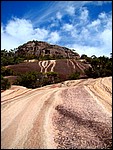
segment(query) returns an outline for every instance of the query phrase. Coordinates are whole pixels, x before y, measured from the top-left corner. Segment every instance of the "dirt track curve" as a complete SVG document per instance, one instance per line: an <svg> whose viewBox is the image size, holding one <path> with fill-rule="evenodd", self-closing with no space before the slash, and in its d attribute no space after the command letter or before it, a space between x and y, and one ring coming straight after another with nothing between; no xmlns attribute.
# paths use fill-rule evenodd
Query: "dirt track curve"
<svg viewBox="0 0 113 150"><path fill-rule="evenodd" d="M102 148L111 148L112 142L112 94L112 77L105 77L107 78L89 79L73 80L64 82L35 89L29 89L19 86L12 86L11 89L5 91L1 93L1 149L17 149L19 148L24 149L40 149L47 149L51 148L56 149L62 148L60 149L78 149L80 148L85 149L95 148L93 149ZM47 64L45 62L40 65L46 68ZM51 62L53 66L55 62Z"/></svg>

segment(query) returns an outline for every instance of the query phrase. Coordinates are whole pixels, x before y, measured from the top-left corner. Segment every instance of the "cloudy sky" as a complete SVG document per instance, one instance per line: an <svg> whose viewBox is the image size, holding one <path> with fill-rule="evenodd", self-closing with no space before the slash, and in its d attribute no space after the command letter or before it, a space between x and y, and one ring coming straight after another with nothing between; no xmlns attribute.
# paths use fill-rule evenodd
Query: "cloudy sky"
<svg viewBox="0 0 113 150"><path fill-rule="evenodd" d="M21 45L29 41L34 40L45 41L51 44L55 44L73 49L80 54L85 54L89 56L95 55L98 56L102 56L104 55L109 57L112 50L112 1L39 1L2 1L1 6L1 49L6 49L8 50L16 48Z"/></svg>

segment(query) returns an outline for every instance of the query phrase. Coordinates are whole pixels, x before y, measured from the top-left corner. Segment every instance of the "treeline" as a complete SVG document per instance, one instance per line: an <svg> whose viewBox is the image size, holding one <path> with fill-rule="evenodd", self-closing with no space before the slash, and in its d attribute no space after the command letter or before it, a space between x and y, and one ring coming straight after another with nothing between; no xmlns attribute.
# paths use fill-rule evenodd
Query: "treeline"
<svg viewBox="0 0 113 150"><path fill-rule="evenodd" d="M5 50L1 50L1 66L5 66L9 65L18 64L24 60L24 57L17 56L15 52L17 51L13 50L8 51L4 49Z"/></svg>
<svg viewBox="0 0 113 150"><path fill-rule="evenodd" d="M28 88L36 88L41 87L47 85L54 84L62 81L60 78L58 73L56 72L47 72L45 73L32 71L30 72L28 72L19 76L14 84L24 86ZM68 79L71 80L75 80L80 78L80 73L78 72L74 72L76 73L71 73L73 74L69 75Z"/></svg>
<svg viewBox="0 0 113 150"><path fill-rule="evenodd" d="M66 59L62 56L64 55L54 55L52 56L47 54L45 55L35 56L37 55L29 54L25 55L21 54L19 56L16 52L18 51L16 49L12 50L12 49L9 51L8 51L4 49L5 50L1 50L1 66L5 66L9 65L18 64L24 61L25 60L35 59L38 60L45 60L60 59Z"/></svg>
<svg viewBox="0 0 113 150"><path fill-rule="evenodd" d="M90 56L92 57L87 57L87 55L82 55L81 58L86 60L90 65L89 69L85 70L85 74L89 77L93 78L104 77L112 76L112 54L111 52L111 56L110 58L108 57L103 56L97 57L94 55Z"/></svg>

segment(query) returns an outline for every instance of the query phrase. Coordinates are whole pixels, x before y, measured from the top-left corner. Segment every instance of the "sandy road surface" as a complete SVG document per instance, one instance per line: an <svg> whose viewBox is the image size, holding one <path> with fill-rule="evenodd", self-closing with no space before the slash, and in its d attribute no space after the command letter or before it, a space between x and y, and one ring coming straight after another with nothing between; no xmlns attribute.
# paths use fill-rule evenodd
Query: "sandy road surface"
<svg viewBox="0 0 113 150"><path fill-rule="evenodd" d="M112 124L111 120L112 114L111 115L112 107L112 77L105 77L107 78L91 79L85 79L68 81L35 89L28 89L23 87L17 86L12 86L11 89L2 92L1 97L1 148L4 149L5 148L10 149L14 148L29 149L29 148L33 149L37 148L46 149L51 148L56 149L63 148L67 149L72 148L83 148L81 149L90 148L107 148L111 147L111 143L112 137L111 138L112 130L111 131ZM44 62L43 66L47 64Z"/></svg>

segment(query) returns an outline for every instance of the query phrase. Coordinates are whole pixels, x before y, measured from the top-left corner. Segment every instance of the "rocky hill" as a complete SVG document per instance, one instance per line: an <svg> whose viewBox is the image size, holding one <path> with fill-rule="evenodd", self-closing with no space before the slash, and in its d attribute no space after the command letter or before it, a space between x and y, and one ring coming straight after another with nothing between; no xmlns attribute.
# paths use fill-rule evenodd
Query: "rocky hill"
<svg viewBox="0 0 113 150"><path fill-rule="evenodd" d="M78 60L72 59L60 59L58 60L45 60L41 61L37 60L29 60L25 62L19 64L11 65L6 66L6 67L12 69L15 73L19 74L17 73L22 73L22 74L30 71L45 72L45 73L48 72L56 72L58 73L61 80L65 80L68 79L69 75L77 71L78 72L80 72L80 77L85 77L85 75L84 70L88 68L89 68L89 64L86 64Z"/></svg>
<svg viewBox="0 0 113 150"><path fill-rule="evenodd" d="M80 56L75 50L72 50L68 48L56 45L52 45L46 42L40 41L36 41L32 40L34 41L30 41L22 45L17 48L14 55L18 58L18 57L22 57L24 60L24 61L18 64L15 64L6 66L4 67L9 68L13 70L16 74L20 74L25 73L31 71L44 72L42 73L51 72L56 72L58 73L61 80L62 81L67 80L70 74L77 72L75 71L80 72L80 77L85 77L85 75L84 70L88 68L89 68L89 64L86 63L81 61ZM5 77L9 79L10 82L10 79L12 84L13 78L13 77ZM16 79L14 76L14 80Z"/></svg>
<svg viewBox="0 0 113 150"><path fill-rule="evenodd" d="M33 41L35 40L31 41L30 41L18 47L17 50L16 55L20 56L22 55L23 57L23 55L28 57L35 56L37 58L44 57L42 56L47 56L49 55L50 57L55 59L56 58L73 58L75 59L80 58L79 54L74 51L71 50L71 49L64 47L63 47L56 45L52 45L46 42L38 41Z"/></svg>
<svg viewBox="0 0 113 150"><path fill-rule="evenodd" d="M24 87L20 86L13 86L8 90L2 92L1 97L1 149L112 149L112 77L105 77L107 78L90 79L86 79L67 81L60 83L47 86L35 89L28 89Z"/></svg>

